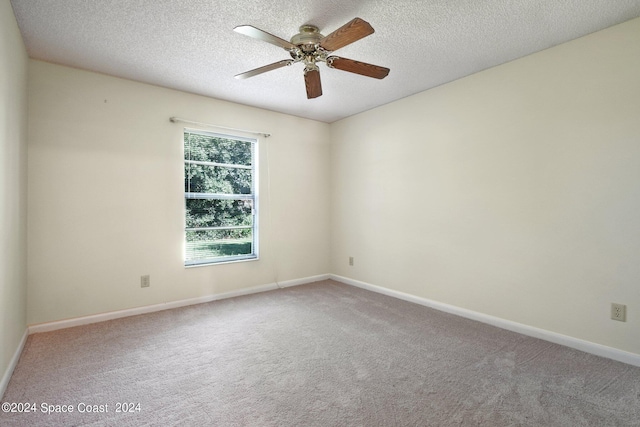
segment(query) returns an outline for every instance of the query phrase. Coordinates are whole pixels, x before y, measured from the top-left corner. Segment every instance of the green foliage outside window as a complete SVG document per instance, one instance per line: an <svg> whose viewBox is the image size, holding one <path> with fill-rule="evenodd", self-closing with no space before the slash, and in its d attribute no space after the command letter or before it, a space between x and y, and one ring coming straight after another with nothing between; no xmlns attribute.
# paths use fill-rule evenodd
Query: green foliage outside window
<svg viewBox="0 0 640 427"><path fill-rule="evenodd" d="M185 131L184 136L185 170L186 262L190 264L206 263L240 258L255 257L254 238L255 195L254 186L254 142L229 138L219 135L197 132Z"/></svg>

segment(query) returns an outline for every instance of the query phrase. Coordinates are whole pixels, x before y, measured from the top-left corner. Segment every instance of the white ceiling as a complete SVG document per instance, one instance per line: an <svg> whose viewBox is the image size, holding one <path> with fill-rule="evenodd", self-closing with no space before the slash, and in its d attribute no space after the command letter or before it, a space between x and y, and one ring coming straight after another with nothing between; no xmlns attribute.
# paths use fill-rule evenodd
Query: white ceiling
<svg viewBox="0 0 640 427"><path fill-rule="evenodd" d="M488 68L640 16L640 0L300 0L11 0L29 55L33 58L313 119L329 123ZM307 100L301 62L245 80L234 79L233 75L291 57L279 47L233 32L235 25L250 24L287 40L304 24L317 25L325 36L356 16L368 21L377 32L335 52L341 56L390 68L390 75L382 81L320 66L324 94L317 99Z"/></svg>

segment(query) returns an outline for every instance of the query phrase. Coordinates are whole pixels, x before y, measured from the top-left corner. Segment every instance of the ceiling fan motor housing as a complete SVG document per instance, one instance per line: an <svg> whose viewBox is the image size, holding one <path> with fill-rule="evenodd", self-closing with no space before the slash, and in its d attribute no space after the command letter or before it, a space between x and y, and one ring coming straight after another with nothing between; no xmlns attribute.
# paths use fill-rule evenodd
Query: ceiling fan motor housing
<svg viewBox="0 0 640 427"><path fill-rule="evenodd" d="M300 47L304 52L312 52L324 37L319 31L318 27L311 25L304 25L299 28L300 32L291 38L291 43L295 45Z"/></svg>

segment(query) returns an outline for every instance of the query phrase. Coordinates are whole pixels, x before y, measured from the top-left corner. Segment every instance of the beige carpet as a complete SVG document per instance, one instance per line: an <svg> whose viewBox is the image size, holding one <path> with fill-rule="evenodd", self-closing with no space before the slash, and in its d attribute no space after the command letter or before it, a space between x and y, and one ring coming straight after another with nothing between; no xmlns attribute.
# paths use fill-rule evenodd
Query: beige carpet
<svg viewBox="0 0 640 427"><path fill-rule="evenodd" d="M35 403L36 413L0 413L1 426L144 426L198 426L640 426L640 368L602 358L331 281L307 285L30 336L2 402ZM71 405L74 413L42 413L49 405ZM132 413L116 412L118 403L134 403ZM78 412L87 408L109 410L103 413Z"/></svg>

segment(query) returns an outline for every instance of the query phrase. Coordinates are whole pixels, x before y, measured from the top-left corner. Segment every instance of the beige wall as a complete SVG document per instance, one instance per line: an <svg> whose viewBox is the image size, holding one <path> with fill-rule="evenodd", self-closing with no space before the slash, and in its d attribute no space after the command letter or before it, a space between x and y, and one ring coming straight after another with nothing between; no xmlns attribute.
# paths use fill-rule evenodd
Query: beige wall
<svg viewBox="0 0 640 427"><path fill-rule="evenodd" d="M343 276L623 350L640 354L640 121L640 18L332 124L332 272ZM628 305L628 320L625 324L608 319L611 301ZM348 256L355 257L355 266L348 267Z"/></svg>
<svg viewBox="0 0 640 427"><path fill-rule="evenodd" d="M1 1L0 6L0 248L0 379L4 375L19 344L26 330L26 293L27 261L26 245L27 237L26 218L27 200L26 196L27 160L27 55L9 1Z"/></svg>
<svg viewBox="0 0 640 427"><path fill-rule="evenodd" d="M37 61L29 61L29 252L28 323L38 323L221 293L254 286L324 274L329 271L328 245L329 223L329 125L322 123ZM183 196L182 125L168 122L171 115L231 127L271 132L271 138L260 140L260 235L261 259L257 261L185 269L183 265ZM140 275L151 275L151 288L140 289Z"/></svg>

